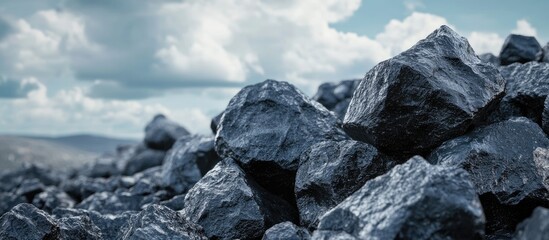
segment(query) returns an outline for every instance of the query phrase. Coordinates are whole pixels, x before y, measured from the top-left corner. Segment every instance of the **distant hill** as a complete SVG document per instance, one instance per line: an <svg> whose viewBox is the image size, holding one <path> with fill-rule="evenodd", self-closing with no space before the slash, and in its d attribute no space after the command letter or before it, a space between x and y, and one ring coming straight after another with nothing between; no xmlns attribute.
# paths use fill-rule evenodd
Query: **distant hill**
<svg viewBox="0 0 549 240"><path fill-rule="evenodd" d="M74 135L58 137L26 136L20 136L0 135L0 169L5 170L13 169L19 167L25 163L37 163L50 166L54 168L65 169L79 166L92 161L101 154L107 152L115 152L116 146L138 143L134 140L110 138L109 137L90 135Z"/></svg>

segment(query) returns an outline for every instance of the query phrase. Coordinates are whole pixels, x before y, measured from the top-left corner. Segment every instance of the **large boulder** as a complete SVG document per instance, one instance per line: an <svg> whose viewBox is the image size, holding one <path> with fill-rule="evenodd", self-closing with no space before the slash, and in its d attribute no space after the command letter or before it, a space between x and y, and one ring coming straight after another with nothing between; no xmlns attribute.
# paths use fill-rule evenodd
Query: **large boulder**
<svg viewBox="0 0 549 240"><path fill-rule="evenodd" d="M195 136L187 136L179 139L168 153L162 168L162 183L164 187L172 189L177 194L185 193L189 189L218 162L219 158L215 150L213 138L209 137Z"/></svg>
<svg viewBox="0 0 549 240"><path fill-rule="evenodd" d="M533 212L532 216L518 225L515 235L513 239L520 240L545 240L549 238L549 209L540 207L537 207Z"/></svg>
<svg viewBox="0 0 549 240"><path fill-rule="evenodd" d="M59 237L60 230L58 225L53 218L43 211L30 204L23 203L18 205L0 217L0 239L19 239L38 240L47 239L45 240L54 239L58 239Z"/></svg>
<svg viewBox="0 0 549 240"><path fill-rule="evenodd" d="M177 139L183 136L190 134L185 128L172 121L168 119L162 114L157 114L150 123L148 123L145 129L145 136L144 141L146 145L150 148L165 151L170 149Z"/></svg>
<svg viewBox="0 0 549 240"><path fill-rule="evenodd" d="M75 206L75 201L66 193L56 187L50 186L45 189L45 191L40 193L34 197L32 204L41 209L49 213L54 209L58 207L65 208L69 208Z"/></svg>
<svg viewBox="0 0 549 240"><path fill-rule="evenodd" d="M467 173L462 169L431 165L417 155L402 165L396 166L386 174L369 181L360 189L337 206L322 216L318 227L320 231L344 232L360 239L470 239L483 237L484 231L484 217L480 203Z"/></svg>
<svg viewBox="0 0 549 240"><path fill-rule="evenodd" d="M495 66L499 66L500 65L500 61L499 58L491 53L483 53L485 54L480 54L479 57L480 60L485 63L491 64Z"/></svg>
<svg viewBox="0 0 549 240"><path fill-rule="evenodd" d="M269 190L288 199L293 198L293 184L301 153L317 142L331 139L335 140L347 138L339 126L339 121L333 114L317 102L310 99L289 83L272 80L267 80L260 83L243 88L237 95L232 98L225 111L217 132L215 141L216 149L222 158L232 158L239 162L246 172L253 175L257 182Z"/></svg>
<svg viewBox="0 0 549 240"><path fill-rule="evenodd" d="M203 230L200 226L186 220L184 216L180 213L163 206L154 204L147 207L137 215L133 215L121 230L121 233L118 239L127 240L150 240L173 239L198 240L206 240Z"/></svg>
<svg viewBox="0 0 549 240"><path fill-rule="evenodd" d="M347 110L348 105L360 81L361 80L345 80L338 83L324 83L319 86L317 92L312 99L320 103L324 106L329 110L334 112L342 120Z"/></svg>
<svg viewBox="0 0 549 240"><path fill-rule="evenodd" d="M538 125L526 118L520 117L478 128L466 135L447 141L434 151L429 158L430 163L446 166L455 166L463 168L469 173L482 202L487 219L487 234L499 232L512 231L518 222L528 215L537 205L549 202L549 196L547 188L543 185L543 179L540 173L548 170L538 166L533 154L534 150L539 147L545 148L549 147L549 141Z"/></svg>
<svg viewBox="0 0 549 240"><path fill-rule="evenodd" d="M396 164L381 153L374 147L366 143L359 142L352 140L345 140L343 141L325 141L314 145L302 155L300 165L296 176L295 191L297 204L300 215L300 224L315 229L318 222L318 218L363 186L365 182L385 173Z"/></svg>
<svg viewBox="0 0 549 240"><path fill-rule="evenodd" d="M369 142L383 152L404 156L427 152L447 140L465 133L471 125L483 119L503 94L505 81L493 65L481 62L465 38L460 36L447 26L442 26L408 50L388 60L382 62L369 71L361 82L354 94L345 117L343 127L350 136L359 140Z"/></svg>
<svg viewBox="0 0 549 240"><path fill-rule="evenodd" d="M307 229L297 226L291 222L284 222L275 225L268 229L263 236L262 240L308 240L311 238L310 234Z"/></svg>
<svg viewBox="0 0 549 240"><path fill-rule="evenodd" d="M268 192L260 186L241 169L233 159L227 158L220 162L199 181L186 195L184 213L187 218L203 227L208 238L223 239L233 239L240 238L245 239L260 238L267 229L275 224L286 221L295 220L295 211L291 205L278 197Z"/></svg>
<svg viewBox="0 0 549 240"><path fill-rule="evenodd" d="M544 107L544 102L549 93L549 63L530 62L523 64L517 63L500 68L500 72L507 81L505 89L506 94L503 98L500 104L500 108L505 107L518 110L506 111L508 116L503 116L508 118L514 115L526 116L527 117L538 123L542 123L542 114Z"/></svg>
<svg viewBox="0 0 549 240"><path fill-rule="evenodd" d="M506 39L499 54L501 65L508 65L514 63L524 63L533 61L537 61L541 60L543 52L541 47L539 43L535 37L519 35L515 34L510 34Z"/></svg>

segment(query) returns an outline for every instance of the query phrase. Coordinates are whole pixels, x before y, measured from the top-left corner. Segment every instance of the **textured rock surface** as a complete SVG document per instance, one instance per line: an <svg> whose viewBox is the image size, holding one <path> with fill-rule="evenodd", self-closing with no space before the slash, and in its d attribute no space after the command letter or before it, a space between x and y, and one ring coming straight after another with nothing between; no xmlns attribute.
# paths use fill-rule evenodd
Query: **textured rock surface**
<svg viewBox="0 0 549 240"><path fill-rule="evenodd" d="M161 150L169 150L178 138L190 134L186 129L174 122L168 119L164 115L160 114L155 116L151 122L146 126L145 131L145 135L144 142L149 148Z"/></svg>
<svg viewBox="0 0 549 240"><path fill-rule="evenodd" d="M542 61L548 63L549 63L549 42L543 47L543 51L544 55Z"/></svg>
<svg viewBox="0 0 549 240"><path fill-rule="evenodd" d="M322 217L319 224L319 229L340 232L344 231L351 235L363 239L470 239L483 236L484 230L484 217L480 203L467 173L461 169L430 165L420 157L414 157L403 164L395 167L388 173L369 181L360 189Z"/></svg>
<svg viewBox="0 0 549 240"><path fill-rule="evenodd" d="M35 196L32 203L38 208L50 213L52 212L52 210L58 207L63 208L69 208L75 206L75 201L67 194L58 188L56 187L48 187L45 191Z"/></svg>
<svg viewBox="0 0 549 240"><path fill-rule="evenodd" d="M47 240L52 239L58 239L60 231L59 227L53 218L43 211L30 204L24 203L18 205L0 217L0 239L27 239L31 240L35 239L38 240L43 239Z"/></svg>
<svg viewBox="0 0 549 240"><path fill-rule="evenodd" d="M541 47L538 41L534 37L511 34L506 39L499 54L501 65L508 65L514 63L524 63L534 61L539 61L542 57L543 52Z"/></svg>
<svg viewBox="0 0 549 240"><path fill-rule="evenodd" d="M528 62L530 63L521 64L517 63L500 68L500 72L507 81L506 90L506 95L502 100L501 105L506 104L518 109L520 115L527 117L540 124L544 107L544 102L549 93L549 63Z"/></svg>
<svg viewBox="0 0 549 240"><path fill-rule="evenodd" d="M360 81L361 80L345 80L338 83L324 83L319 86L317 92L312 99L320 103L324 106L329 110L334 112L340 119L343 119L347 109L350 100Z"/></svg>
<svg viewBox="0 0 549 240"><path fill-rule="evenodd" d="M65 240L95 240L104 239L101 232L101 229L98 228L87 215L81 215L79 216L73 216L63 217L57 220L60 227L60 239Z"/></svg>
<svg viewBox="0 0 549 240"><path fill-rule="evenodd" d="M468 171L482 202L487 220L487 233L504 233L513 230L518 222L529 215L536 206L547 204L549 200L549 194L543 183L541 172L547 172L548 170L538 166L533 155L534 150L539 147L547 148L549 141L538 125L526 118L520 117L486 126L475 130L468 134L446 142L433 152L429 158L432 163L448 166L458 166Z"/></svg>
<svg viewBox="0 0 549 240"><path fill-rule="evenodd" d="M91 195L75 206L77 208L96 211L104 214L109 213L111 214L120 213L127 211L139 211L144 204L151 203L149 199L144 196L140 195L132 194L128 192L98 192Z"/></svg>
<svg viewBox="0 0 549 240"><path fill-rule="evenodd" d="M116 239L120 233L120 229L127 223L131 216L138 213L129 211L121 214L101 214L97 212L80 209L70 209L58 208L53 211L54 217L59 220L65 218L75 218L84 220L84 219L88 218L91 220L92 226L86 224L88 230L94 230L90 233L95 233L95 229L90 229L94 226L99 228L101 235L103 239ZM78 225L73 227L79 227Z"/></svg>
<svg viewBox="0 0 549 240"><path fill-rule="evenodd" d="M521 223L517 228L516 234L514 239L519 240L545 240L549 238L549 209L539 207L534 210L532 216Z"/></svg>
<svg viewBox="0 0 549 240"><path fill-rule="evenodd" d="M280 240L284 239L289 240L309 240L311 237L308 231L304 228L297 226L291 222L284 222L275 225L268 229L265 233L262 239L265 240Z"/></svg>
<svg viewBox="0 0 549 240"><path fill-rule="evenodd" d="M183 239L196 240L207 239L201 227L193 223L186 220L182 214L160 205L150 205L138 214L131 217L121 230L121 234L118 239L128 240L147 239L153 240L168 239Z"/></svg>
<svg viewBox="0 0 549 240"><path fill-rule="evenodd" d="M491 53L486 53L479 55L479 57L482 62L491 64L495 66L499 66L500 65L500 61L498 57L497 57Z"/></svg>
<svg viewBox="0 0 549 240"><path fill-rule="evenodd" d="M26 198L9 192L0 192L0 216L7 212L11 209L17 205L21 203L26 203Z"/></svg>
<svg viewBox="0 0 549 240"><path fill-rule="evenodd" d="M265 230L277 223L293 220L296 214L291 206L283 200L267 192L250 178L232 159L227 158L219 163L198 182L186 195L184 213L187 218L203 227L208 238L230 239L241 238L260 238Z"/></svg>
<svg viewBox="0 0 549 240"><path fill-rule="evenodd" d="M343 127L349 135L356 139L368 142L381 150L395 154L407 155L426 152L447 140L462 134L474 123L483 119L493 105L498 102L503 93L505 81L494 66L481 62L465 38L461 37L447 26L443 26L408 50L392 58L377 65L366 74L354 94L345 117Z"/></svg>
<svg viewBox="0 0 549 240"><path fill-rule="evenodd" d="M198 136L190 136L186 137L180 138L168 153L162 168L162 184L167 187L173 190L178 194L184 193L190 188L219 161L219 157L215 151L213 138Z"/></svg>
<svg viewBox="0 0 549 240"><path fill-rule="evenodd" d="M549 134L549 97L546 97L545 101L544 102L544 107L542 113L542 128L546 134Z"/></svg>
<svg viewBox="0 0 549 240"><path fill-rule="evenodd" d="M300 223L305 226L315 228L319 217L327 211L331 209L364 185L365 182L378 176L383 174L395 165L395 163L379 152L372 146L366 143L359 142L352 140L345 140L343 141L326 141L313 145L310 149L303 153L300 166L297 172L295 187L296 200L300 215Z"/></svg>
<svg viewBox="0 0 549 240"><path fill-rule="evenodd" d="M346 138L343 132L339 127L339 123L336 117L324 107L315 101L311 100L289 83L272 80L267 80L260 83L243 88L237 95L232 98L225 111L215 139L216 149L222 158L231 157L238 161L245 171L253 175L257 182L274 193L284 195L288 198L293 196L293 184L299 158L302 152L315 143L325 140Z"/></svg>

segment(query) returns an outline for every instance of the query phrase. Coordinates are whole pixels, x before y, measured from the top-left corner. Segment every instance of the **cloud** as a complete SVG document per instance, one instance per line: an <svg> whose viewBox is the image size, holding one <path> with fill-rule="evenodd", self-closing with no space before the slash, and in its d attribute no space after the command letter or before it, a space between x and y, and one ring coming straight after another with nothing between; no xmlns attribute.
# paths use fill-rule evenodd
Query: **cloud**
<svg viewBox="0 0 549 240"><path fill-rule="evenodd" d="M196 108L182 108L175 110L171 110L160 104L148 104L135 101L128 101L97 99L88 97L83 89L76 87L66 90L61 90L52 96L48 96L46 87L42 87L29 93L26 98L9 101L1 100L0 113L3 117L0 127L5 132L16 130L37 134L53 134L88 131L93 133L120 136L142 137L142 130L146 123L157 113L162 113L188 128L193 133L210 134L209 125L204 123L209 122L209 118L200 110Z"/></svg>
<svg viewBox="0 0 549 240"><path fill-rule="evenodd" d="M409 11L412 12L413 12L421 8L425 7L424 3L420 0L405 0L404 3L405 8Z"/></svg>
<svg viewBox="0 0 549 240"><path fill-rule="evenodd" d="M22 98L26 97L31 92L36 91L45 87L42 83L38 81L34 78L16 79L3 77L0 77L0 98Z"/></svg>
<svg viewBox="0 0 549 240"><path fill-rule="evenodd" d="M488 53L492 53L496 55L498 54L503 44L504 40L500 35L496 33L486 32L471 32L468 37L469 42L477 54Z"/></svg>
<svg viewBox="0 0 549 240"><path fill-rule="evenodd" d="M528 21L524 19L521 19L516 22L516 28L511 31L512 33L517 34L537 37L537 31Z"/></svg>
<svg viewBox="0 0 549 240"><path fill-rule="evenodd" d="M448 25L450 26L445 18L433 14L414 12L412 14L401 21L393 18L385 27L383 32L376 35L375 40L384 46L390 49L391 55L395 55L413 46L417 42L427 36L442 25Z"/></svg>

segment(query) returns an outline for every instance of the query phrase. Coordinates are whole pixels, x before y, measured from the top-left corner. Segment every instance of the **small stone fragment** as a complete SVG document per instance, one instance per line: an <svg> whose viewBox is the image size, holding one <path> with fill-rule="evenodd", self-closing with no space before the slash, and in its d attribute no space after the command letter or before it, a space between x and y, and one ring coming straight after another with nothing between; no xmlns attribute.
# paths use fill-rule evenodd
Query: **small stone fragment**
<svg viewBox="0 0 549 240"><path fill-rule="evenodd" d="M309 232L304 228L297 226L291 222L284 222L275 225L268 229L265 233L262 239L265 240L309 240L311 237Z"/></svg>
<svg viewBox="0 0 549 240"><path fill-rule="evenodd" d="M149 148L154 149L165 151L170 149L177 139L183 136L190 134L186 129L174 122L168 119L162 114L157 114L150 123L148 123L145 129L145 135L144 142Z"/></svg>

